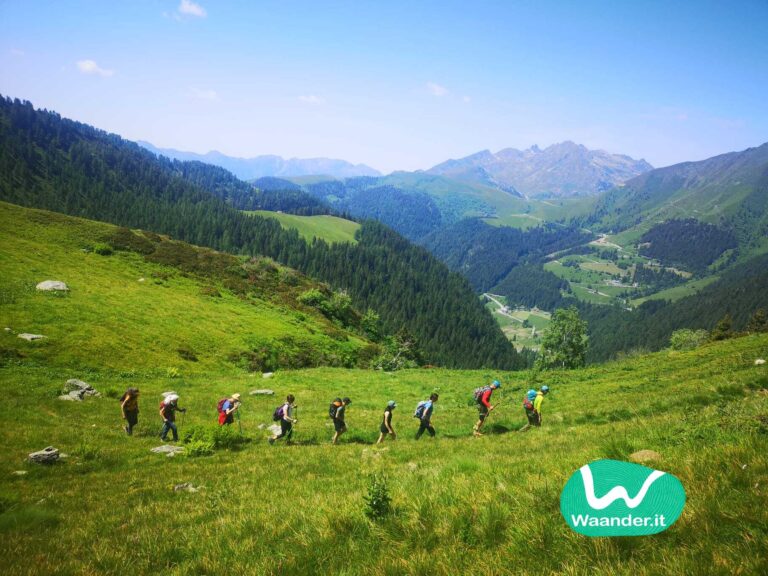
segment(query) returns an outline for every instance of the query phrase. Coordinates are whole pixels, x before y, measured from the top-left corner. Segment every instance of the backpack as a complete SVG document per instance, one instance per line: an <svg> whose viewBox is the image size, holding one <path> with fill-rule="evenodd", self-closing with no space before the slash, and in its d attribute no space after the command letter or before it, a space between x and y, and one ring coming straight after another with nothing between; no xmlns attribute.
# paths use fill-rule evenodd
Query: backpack
<svg viewBox="0 0 768 576"><path fill-rule="evenodd" d="M475 403L481 403L481 400L484 393L492 387L489 386L484 386L475 389L473 395Z"/></svg>
<svg viewBox="0 0 768 576"><path fill-rule="evenodd" d="M336 398L330 405L328 415L329 413L329 418L334 419L336 418L337 411L340 406L341 406L342 402L341 398Z"/></svg>
<svg viewBox="0 0 768 576"><path fill-rule="evenodd" d="M427 401L423 401L419 402L413 415L414 418L418 418L420 419L423 417Z"/></svg>
<svg viewBox="0 0 768 576"><path fill-rule="evenodd" d="M284 415L284 405L280 405L274 410L273 415L273 421L281 421Z"/></svg>
<svg viewBox="0 0 768 576"><path fill-rule="evenodd" d="M534 411L534 406L533 402L536 397L536 391L532 389L526 393L524 397L523 404L522 404L525 410L530 411Z"/></svg>
<svg viewBox="0 0 768 576"><path fill-rule="evenodd" d="M217 410L220 414L221 413L224 411L223 407L224 403L228 400L228 398L224 398L220 400L219 401L217 405Z"/></svg>

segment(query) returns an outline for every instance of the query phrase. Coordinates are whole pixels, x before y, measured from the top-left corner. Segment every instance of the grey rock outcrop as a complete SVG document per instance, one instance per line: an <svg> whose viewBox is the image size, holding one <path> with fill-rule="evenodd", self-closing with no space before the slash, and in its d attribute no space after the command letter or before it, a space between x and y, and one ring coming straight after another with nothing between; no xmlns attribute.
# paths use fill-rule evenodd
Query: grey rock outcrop
<svg viewBox="0 0 768 576"><path fill-rule="evenodd" d="M199 491L200 487L196 487L192 484L188 482L178 484L173 487L174 492L184 491L188 492L195 493Z"/></svg>
<svg viewBox="0 0 768 576"><path fill-rule="evenodd" d="M150 451L153 453L161 454L165 454L168 456L173 456L184 451L184 448L180 446L167 445L163 445L158 447L152 448Z"/></svg>
<svg viewBox="0 0 768 576"><path fill-rule="evenodd" d="M29 454L28 459L32 462L43 464L50 464L56 462L60 457L59 450L51 446L50 446L40 451L34 452Z"/></svg>
<svg viewBox="0 0 768 576"><path fill-rule="evenodd" d="M82 401L86 396L99 397L102 395L90 385L78 379L71 379L66 382L63 395L59 396L59 399L63 400Z"/></svg>
<svg viewBox="0 0 768 576"><path fill-rule="evenodd" d="M256 389L258 390L253 390L248 394L253 395L273 395L276 393L272 390L268 389Z"/></svg>
<svg viewBox="0 0 768 576"><path fill-rule="evenodd" d="M36 287L37 290L46 291L69 291L69 288L63 281L47 280L37 284Z"/></svg>
<svg viewBox="0 0 768 576"><path fill-rule="evenodd" d="M262 378L266 379L271 378L275 375L274 374L273 372L266 372L262 374Z"/></svg>
<svg viewBox="0 0 768 576"><path fill-rule="evenodd" d="M46 338L46 336L37 334L25 333L20 333L22 334L18 334L18 337L31 342L37 340L41 339Z"/></svg>

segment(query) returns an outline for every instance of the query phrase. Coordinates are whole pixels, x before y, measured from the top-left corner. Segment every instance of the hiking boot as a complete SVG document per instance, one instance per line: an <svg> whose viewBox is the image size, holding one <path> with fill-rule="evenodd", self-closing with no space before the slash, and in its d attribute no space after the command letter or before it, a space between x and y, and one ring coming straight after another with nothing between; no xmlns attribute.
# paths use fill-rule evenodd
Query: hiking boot
<svg viewBox="0 0 768 576"><path fill-rule="evenodd" d="M476 437L480 437L485 435L477 430L474 430L473 435Z"/></svg>

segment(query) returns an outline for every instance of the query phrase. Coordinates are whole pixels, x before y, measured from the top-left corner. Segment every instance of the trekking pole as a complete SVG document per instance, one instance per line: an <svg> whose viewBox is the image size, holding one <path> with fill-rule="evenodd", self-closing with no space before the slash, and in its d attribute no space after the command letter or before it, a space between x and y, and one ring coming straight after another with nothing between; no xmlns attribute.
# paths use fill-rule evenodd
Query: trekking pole
<svg viewBox="0 0 768 576"><path fill-rule="evenodd" d="M241 404L239 404L237 409L235 412L238 423L239 431L240 435L242 436L242 429L240 412Z"/></svg>

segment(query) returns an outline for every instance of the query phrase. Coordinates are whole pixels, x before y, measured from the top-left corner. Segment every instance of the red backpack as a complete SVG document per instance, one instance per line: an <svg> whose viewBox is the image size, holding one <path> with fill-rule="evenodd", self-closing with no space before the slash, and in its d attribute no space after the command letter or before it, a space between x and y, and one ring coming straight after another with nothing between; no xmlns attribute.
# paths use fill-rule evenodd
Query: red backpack
<svg viewBox="0 0 768 576"><path fill-rule="evenodd" d="M224 398L220 400L219 401L217 405L217 410L220 414L221 413L224 411L223 407L224 403L228 400L228 398Z"/></svg>

